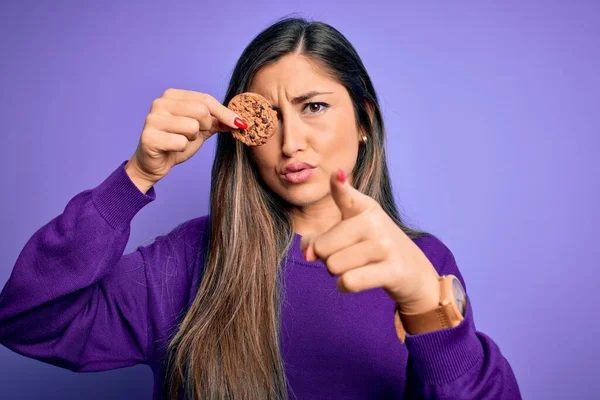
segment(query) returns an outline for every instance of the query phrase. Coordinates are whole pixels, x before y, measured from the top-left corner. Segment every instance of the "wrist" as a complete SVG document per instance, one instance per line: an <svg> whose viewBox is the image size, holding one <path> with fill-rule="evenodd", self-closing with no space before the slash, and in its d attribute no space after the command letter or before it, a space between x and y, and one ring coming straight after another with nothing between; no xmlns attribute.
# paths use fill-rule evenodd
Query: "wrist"
<svg viewBox="0 0 600 400"><path fill-rule="evenodd" d="M412 314L421 314L432 310L438 307L440 302L440 290L439 277L435 276L426 283L421 291L421 295L417 300L398 304L403 313Z"/></svg>
<svg viewBox="0 0 600 400"><path fill-rule="evenodd" d="M426 304L420 302L409 306L397 304L395 311L395 324L398 337L402 343L405 341L407 333L414 335L456 327L461 324L466 313L467 301L466 294L461 283L455 275L446 275L438 278L439 289L438 304L434 308L426 309L431 306L428 299Z"/></svg>
<svg viewBox="0 0 600 400"><path fill-rule="evenodd" d="M153 187L156 182L154 182L143 177L139 172L139 171L130 160L124 167L127 174L132 183L144 194L145 194Z"/></svg>

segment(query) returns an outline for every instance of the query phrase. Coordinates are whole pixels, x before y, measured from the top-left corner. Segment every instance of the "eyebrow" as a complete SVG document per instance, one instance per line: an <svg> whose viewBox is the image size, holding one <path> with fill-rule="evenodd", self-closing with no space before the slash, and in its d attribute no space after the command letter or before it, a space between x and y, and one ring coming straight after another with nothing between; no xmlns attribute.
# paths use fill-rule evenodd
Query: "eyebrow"
<svg viewBox="0 0 600 400"><path fill-rule="evenodd" d="M292 104L299 104L304 102L315 96L319 95L328 94L332 94L332 92L322 92L312 91L305 94L299 96L292 99Z"/></svg>
<svg viewBox="0 0 600 400"><path fill-rule="evenodd" d="M306 93L292 99L291 102L293 104L300 104L316 96L320 95L329 94L333 94L333 92L325 92L311 91ZM279 111L279 107L271 105L274 110Z"/></svg>

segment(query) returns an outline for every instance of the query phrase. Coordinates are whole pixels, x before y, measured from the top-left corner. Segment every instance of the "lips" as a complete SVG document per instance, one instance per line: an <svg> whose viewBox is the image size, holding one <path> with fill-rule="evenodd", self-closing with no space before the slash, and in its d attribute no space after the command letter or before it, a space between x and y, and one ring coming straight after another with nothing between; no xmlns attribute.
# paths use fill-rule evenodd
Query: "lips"
<svg viewBox="0 0 600 400"><path fill-rule="evenodd" d="M282 179L288 182L297 184L302 183L308 181L316 167L308 163L302 162L294 162L285 166L281 173Z"/></svg>
<svg viewBox="0 0 600 400"><path fill-rule="evenodd" d="M295 172L298 172L307 169L311 169L315 168L314 166L308 163L304 162L292 162L294 163L287 164L282 171L281 174L284 175Z"/></svg>

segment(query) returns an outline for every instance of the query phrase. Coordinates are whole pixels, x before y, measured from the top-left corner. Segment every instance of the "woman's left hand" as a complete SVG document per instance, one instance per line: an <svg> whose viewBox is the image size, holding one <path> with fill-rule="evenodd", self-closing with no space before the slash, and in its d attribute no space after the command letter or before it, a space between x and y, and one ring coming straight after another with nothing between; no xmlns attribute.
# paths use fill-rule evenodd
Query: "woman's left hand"
<svg viewBox="0 0 600 400"><path fill-rule="evenodd" d="M438 274L429 260L416 244L409 238L374 199L358 191L349 184L341 170L331 178L331 190L332 196L342 215L342 220L327 231L319 235L309 234L302 238L301 247L308 261L322 260L331 274L338 275L337 286L340 291L352 293L381 287L400 307L404 313L418 313L428 311L437 307L440 295L439 290Z"/></svg>

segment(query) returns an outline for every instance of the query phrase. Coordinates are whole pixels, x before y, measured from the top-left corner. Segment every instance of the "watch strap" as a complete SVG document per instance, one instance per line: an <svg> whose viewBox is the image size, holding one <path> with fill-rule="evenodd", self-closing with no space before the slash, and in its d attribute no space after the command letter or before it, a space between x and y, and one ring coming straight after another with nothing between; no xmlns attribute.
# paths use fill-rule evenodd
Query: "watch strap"
<svg viewBox="0 0 600 400"><path fill-rule="evenodd" d="M403 313L397 303L395 309L395 326L398 337L403 344L405 342L407 332L413 335L440 330L457 326L462 322L463 318L457 311L456 305L453 303L452 286L451 281L455 276L449 275L440 277L440 301L437 307L427 312L414 314Z"/></svg>

